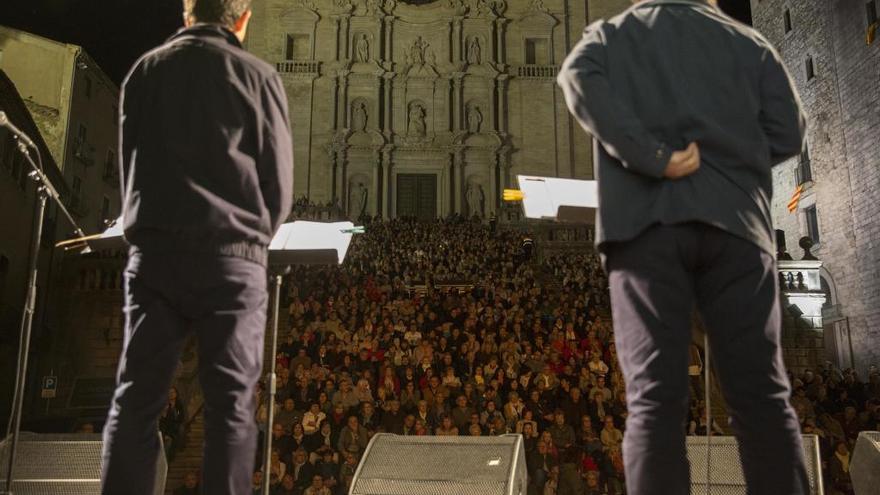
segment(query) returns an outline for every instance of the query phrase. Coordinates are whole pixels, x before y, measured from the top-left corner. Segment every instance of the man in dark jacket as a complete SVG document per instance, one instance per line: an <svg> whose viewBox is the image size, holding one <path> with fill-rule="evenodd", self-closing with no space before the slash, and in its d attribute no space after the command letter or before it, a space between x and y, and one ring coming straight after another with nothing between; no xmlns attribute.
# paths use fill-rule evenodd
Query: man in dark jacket
<svg viewBox="0 0 880 495"><path fill-rule="evenodd" d="M184 9L185 28L137 61L123 84L121 108L121 171L124 229L131 247L125 277L125 340L118 371L118 383L104 431L103 493L108 494L149 494L153 489L158 451L157 422L186 338L193 333L198 337L199 369L205 400L205 438L202 490L212 494L241 494L250 491L256 445L254 390L262 367L267 290L266 283L267 246L292 206L292 153L285 90L274 68L241 49L251 11L250 0L185 0Z"/></svg>
<svg viewBox="0 0 880 495"><path fill-rule="evenodd" d="M788 401L790 389L779 350L780 318L773 230L770 217L771 167L801 152L806 124L793 85L774 48L756 32L720 13L713 0L651 0L640 2L615 19L590 25L563 65L558 78L573 116L595 137L596 175L600 185L596 240L608 271L617 349L627 385L628 415L624 448L628 494L689 494L689 474L683 428L688 409L688 350L694 306L700 311L708 329L717 368L739 441L746 481L752 494L802 494L808 491L797 418Z"/></svg>

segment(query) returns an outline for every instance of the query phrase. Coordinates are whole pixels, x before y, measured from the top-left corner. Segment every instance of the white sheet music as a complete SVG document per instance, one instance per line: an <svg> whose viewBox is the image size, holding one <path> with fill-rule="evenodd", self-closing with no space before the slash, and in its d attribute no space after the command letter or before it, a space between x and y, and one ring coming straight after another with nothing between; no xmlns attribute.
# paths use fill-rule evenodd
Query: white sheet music
<svg viewBox="0 0 880 495"><path fill-rule="evenodd" d="M269 246L269 250L333 250L337 251L340 264L344 260L351 242L352 235L349 231L354 228L353 222L338 222L332 223L301 221L295 221L281 226Z"/></svg>
<svg viewBox="0 0 880 495"><path fill-rule="evenodd" d="M524 194L523 203L523 209L527 218L546 219L556 219L559 206L567 206L591 208L598 208L598 193L596 181L533 176L517 175L519 187Z"/></svg>

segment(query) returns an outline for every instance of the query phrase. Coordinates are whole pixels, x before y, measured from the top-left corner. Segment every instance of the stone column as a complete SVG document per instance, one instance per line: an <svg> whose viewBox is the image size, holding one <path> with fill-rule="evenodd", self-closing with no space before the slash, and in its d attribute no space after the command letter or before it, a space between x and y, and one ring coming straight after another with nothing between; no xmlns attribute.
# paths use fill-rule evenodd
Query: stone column
<svg viewBox="0 0 880 495"><path fill-rule="evenodd" d="M340 17L333 17L334 25L334 33L337 41L335 49L335 60L339 62L342 57L342 55L340 51L343 46L341 42L340 31Z"/></svg>
<svg viewBox="0 0 880 495"><path fill-rule="evenodd" d="M337 129L349 128L348 117L348 100L347 96L348 82L348 78L347 78L349 71L338 71L337 84L337 90L338 94L337 101L337 120L338 122Z"/></svg>
<svg viewBox="0 0 880 495"><path fill-rule="evenodd" d="M369 209L370 215L375 215L379 213L380 204L378 195L380 182L379 169L382 157L381 149L376 149L373 154L372 181L372 187L370 193L371 196L369 200Z"/></svg>
<svg viewBox="0 0 880 495"><path fill-rule="evenodd" d="M394 16L385 16L384 19L385 28L384 32L385 36L384 49L384 59L389 62L393 60L392 45L392 35Z"/></svg>
<svg viewBox="0 0 880 495"><path fill-rule="evenodd" d="M452 132L459 131L462 127L462 108L463 104L462 99L462 82L460 74L454 74L452 79L453 87L453 97L452 108L453 112L452 119L453 119L452 126Z"/></svg>
<svg viewBox="0 0 880 495"><path fill-rule="evenodd" d="M384 94L384 114L383 131L388 135L393 132L393 128L392 109L393 111L392 102L392 92L393 74L386 74L383 79L384 87L383 86Z"/></svg>
<svg viewBox="0 0 880 495"><path fill-rule="evenodd" d="M338 197L340 199L339 204L342 205L342 199L339 195L338 183L339 169L337 161L337 154L334 148L328 149L328 154L332 173L331 174L331 198L335 203Z"/></svg>
<svg viewBox="0 0 880 495"><path fill-rule="evenodd" d="M390 218L392 196L394 192L390 182L391 181L392 155L391 149L386 147L382 152L383 160L382 174L383 190L382 213L382 217L386 219Z"/></svg>
<svg viewBox="0 0 880 495"><path fill-rule="evenodd" d="M452 191L453 199L453 211L456 213L463 213L463 196L464 192L463 187L463 169L464 165L463 154L463 149L458 149L452 153L453 182L454 186Z"/></svg>
<svg viewBox="0 0 880 495"><path fill-rule="evenodd" d="M452 19L452 48L451 55L453 64L457 64L463 60L462 53L462 17L456 17Z"/></svg>
<svg viewBox="0 0 880 495"><path fill-rule="evenodd" d="M504 42L505 38L506 23L509 21L505 18L499 18L495 20L496 42L497 49L496 51L497 55L496 62L502 64L506 64L506 46Z"/></svg>
<svg viewBox="0 0 880 495"><path fill-rule="evenodd" d="M497 92L498 117L497 130L502 133L506 133L508 131L507 108L507 97L508 79L506 75L501 75L497 82L496 88Z"/></svg>
<svg viewBox="0 0 880 495"><path fill-rule="evenodd" d="M349 33L350 23L350 15L346 14L341 16L340 41L340 45L342 53L342 60L351 60L350 47L350 37Z"/></svg>
<svg viewBox="0 0 880 495"><path fill-rule="evenodd" d="M346 151L342 149L336 150L336 165L337 163L336 171L337 189L339 192L343 211L348 212L349 205L348 188L348 183L346 167Z"/></svg>
<svg viewBox="0 0 880 495"><path fill-rule="evenodd" d="M496 211L499 200L499 197L497 183L497 178L498 162L500 157L496 155L494 160L490 160L490 163L488 167L488 173L489 181L486 202L486 208L485 215L488 219L492 213Z"/></svg>

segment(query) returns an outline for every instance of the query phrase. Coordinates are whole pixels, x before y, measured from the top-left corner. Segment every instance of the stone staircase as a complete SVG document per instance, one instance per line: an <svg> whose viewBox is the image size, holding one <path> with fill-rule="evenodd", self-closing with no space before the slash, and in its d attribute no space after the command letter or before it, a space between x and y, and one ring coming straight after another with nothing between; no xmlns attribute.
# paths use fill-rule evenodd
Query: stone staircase
<svg viewBox="0 0 880 495"><path fill-rule="evenodd" d="M183 448L177 452L172 462L170 462L166 479L166 495L170 495L174 490L181 485L186 474L190 472L200 472L203 458L204 432L204 420L202 412L204 402L197 384L197 377L195 373L197 366L197 359L185 357L183 366L180 371L178 380L189 383L191 396L188 405L188 411L191 411ZM284 295L286 287L282 286L282 303L279 309L279 344L283 342L289 330L289 317ZM264 374L262 378L268 373L269 357L271 350L271 339L272 321L268 320L264 349ZM270 298L269 314L271 319L274 293Z"/></svg>
<svg viewBox="0 0 880 495"><path fill-rule="evenodd" d="M202 464L202 459L204 439L204 421L201 406L191 419L185 439L183 448L177 452L173 460L169 465L166 480L166 495L170 495L176 488L182 485L185 475L190 472L200 472Z"/></svg>

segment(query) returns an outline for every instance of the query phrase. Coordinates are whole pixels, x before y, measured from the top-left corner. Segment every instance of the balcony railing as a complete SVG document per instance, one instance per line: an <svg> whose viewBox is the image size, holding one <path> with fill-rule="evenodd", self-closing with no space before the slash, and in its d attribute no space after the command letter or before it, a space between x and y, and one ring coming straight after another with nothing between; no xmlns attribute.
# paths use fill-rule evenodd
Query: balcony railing
<svg viewBox="0 0 880 495"><path fill-rule="evenodd" d="M815 260L782 260L778 261L779 281L781 292L822 292L820 270L823 262Z"/></svg>
<svg viewBox="0 0 880 495"><path fill-rule="evenodd" d="M530 79L554 79L558 73L559 67L558 65L547 65L530 64L517 67L517 76L521 78Z"/></svg>
<svg viewBox="0 0 880 495"><path fill-rule="evenodd" d="M305 75L315 75L319 73L321 62L319 61L285 61L276 63L276 70L282 74Z"/></svg>

